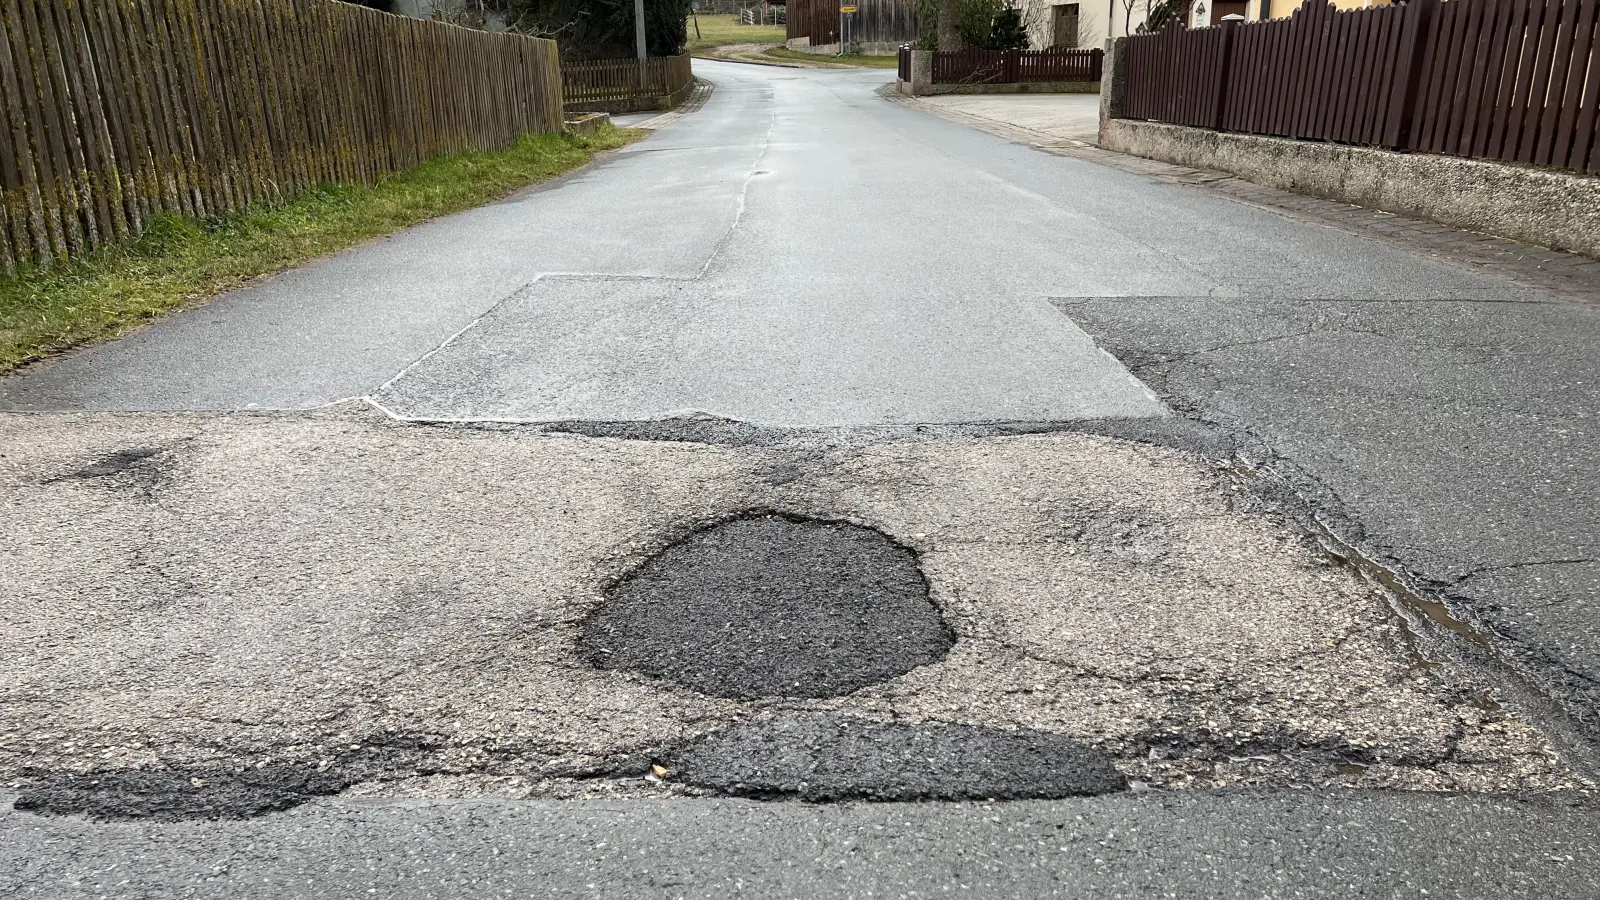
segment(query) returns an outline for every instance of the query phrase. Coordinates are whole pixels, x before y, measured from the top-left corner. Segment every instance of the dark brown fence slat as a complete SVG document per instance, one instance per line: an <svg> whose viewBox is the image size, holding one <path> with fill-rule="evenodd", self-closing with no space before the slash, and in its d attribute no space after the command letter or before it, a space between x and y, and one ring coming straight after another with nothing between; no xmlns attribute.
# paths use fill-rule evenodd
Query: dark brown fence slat
<svg viewBox="0 0 1600 900"><path fill-rule="evenodd" d="M1497 90L1497 100L1492 112L1488 142L1481 155L1493 158L1501 156L1509 134L1515 134L1512 123L1525 61L1531 72L1532 61L1525 52L1526 33L1535 5L1528 1L1514 2L1507 32L1500 84Z"/></svg>
<svg viewBox="0 0 1600 900"><path fill-rule="evenodd" d="M1521 123L1514 156L1507 148L1504 158L1531 163L1535 154L1538 124L1543 111L1552 63L1553 48L1562 0L1547 0L1543 6L1536 44L1530 40L1534 62L1531 81L1520 117Z"/></svg>
<svg viewBox="0 0 1600 900"><path fill-rule="evenodd" d="M1559 20L1559 31L1551 61L1551 68L1546 98L1539 124L1539 133L1531 161L1543 165L1549 164L1555 140L1555 132L1559 119L1567 84L1570 66L1567 61L1573 58L1574 33L1581 10L1578 0L1565 0Z"/></svg>
<svg viewBox="0 0 1600 900"><path fill-rule="evenodd" d="M1406 5L1338 10L1325 0L1309 0L1285 20L1188 30L1177 27L1128 39L1125 116L1185 125L1584 169L1600 169L1600 0L1414 0ZM950 78L984 78L995 66L979 53L967 52L935 70Z"/></svg>
<svg viewBox="0 0 1600 900"><path fill-rule="evenodd" d="M1517 0L1486 0L1483 37L1480 43L1480 51L1475 60L1472 82L1459 141L1454 146L1454 153L1470 156L1482 152L1476 149L1486 143L1492 100L1498 90L1498 81L1501 75L1507 25L1510 9Z"/></svg>
<svg viewBox="0 0 1600 900"><path fill-rule="evenodd" d="M1597 114L1600 110L1600 0L1586 0L1585 4L1591 29L1588 33L1587 56L1588 62L1587 77L1578 79L1582 87L1575 91L1572 105L1573 123L1569 130L1563 115L1562 131L1571 134L1570 147L1567 158L1560 165L1584 169L1589 147L1593 146L1597 157L1595 161L1588 164L1588 168L1600 169L1600 139L1597 129Z"/></svg>
<svg viewBox="0 0 1600 900"><path fill-rule="evenodd" d="M1575 159L1575 148L1584 141L1575 130L1586 88L1585 77L1591 69L1599 67L1592 60L1595 47L1596 18L1600 18L1600 0L1582 0L1564 82L1566 86L1565 95L1561 100L1559 114L1551 129L1555 136L1553 151L1547 162L1563 168L1572 165Z"/></svg>
<svg viewBox="0 0 1600 900"><path fill-rule="evenodd" d="M1386 95L1382 88L1386 83L1384 73L1392 65L1394 25L1399 19L1395 16L1385 16L1380 8L1364 12L1365 34L1364 41L1368 49L1358 70L1360 96L1355 108L1356 115L1346 140L1368 144L1377 144L1381 139L1382 106Z"/></svg>

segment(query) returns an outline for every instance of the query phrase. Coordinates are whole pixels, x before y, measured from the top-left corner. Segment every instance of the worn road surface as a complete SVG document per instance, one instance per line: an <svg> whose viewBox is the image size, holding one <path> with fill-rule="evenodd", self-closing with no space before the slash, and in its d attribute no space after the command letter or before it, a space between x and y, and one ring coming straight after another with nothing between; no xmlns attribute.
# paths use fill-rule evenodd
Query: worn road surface
<svg viewBox="0 0 1600 900"><path fill-rule="evenodd" d="M1600 744L1600 356L1596 308L1420 253L996 138L877 95L888 74L695 63L716 88L705 107L586 170L503 202L437 221L239 291L0 382L0 892L19 897L635 896L1588 897L1600 881L1596 749Z"/></svg>

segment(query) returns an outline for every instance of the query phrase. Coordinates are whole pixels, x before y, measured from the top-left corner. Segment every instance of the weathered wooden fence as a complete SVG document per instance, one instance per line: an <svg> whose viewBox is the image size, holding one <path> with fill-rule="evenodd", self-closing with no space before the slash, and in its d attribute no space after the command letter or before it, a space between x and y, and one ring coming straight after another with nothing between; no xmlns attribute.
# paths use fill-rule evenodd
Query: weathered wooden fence
<svg viewBox="0 0 1600 900"><path fill-rule="evenodd" d="M625 59L563 62L561 68L564 103L568 109L619 112L673 108L683 102L693 90L694 82L690 55L684 54L670 57L650 57L642 65L638 59Z"/></svg>
<svg viewBox="0 0 1600 900"><path fill-rule="evenodd" d="M854 44L895 44L916 39L919 34L915 0L789 0L787 5L786 38L791 39L805 37L814 46L838 43L841 21L841 5L852 5L857 8L850 22L849 41Z"/></svg>
<svg viewBox="0 0 1600 900"><path fill-rule="evenodd" d="M562 122L556 47L552 41L483 32L391 15L328 0L0 0L0 170L4 191L0 212L0 265L49 262L137 234L158 213L211 216L262 201L280 201L329 180L367 183L441 154L508 147L526 133L557 131Z"/></svg>
<svg viewBox="0 0 1600 900"><path fill-rule="evenodd" d="M1412 0L1407 5L1338 11L1322 0L1309 0L1288 19L1185 31L1177 29L1128 39L1124 117L1233 131L1493 159L1600 172L1600 0Z"/></svg>
<svg viewBox="0 0 1600 900"><path fill-rule="evenodd" d="M967 49L958 51L938 51L932 53L932 84L952 84L1074 82L1095 82L1101 79L1104 50L1010 50L998 51Z"/></svg>

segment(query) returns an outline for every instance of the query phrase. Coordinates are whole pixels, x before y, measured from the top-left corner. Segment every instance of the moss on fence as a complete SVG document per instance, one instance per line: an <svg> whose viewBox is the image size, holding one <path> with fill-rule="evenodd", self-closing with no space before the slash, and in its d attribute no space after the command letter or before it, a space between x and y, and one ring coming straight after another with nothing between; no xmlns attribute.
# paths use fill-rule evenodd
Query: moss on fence
<svg viewBox="0 0 1600 900"><path fill-rule="evenodd" d="M577 168L600 152L627 144L644 133L606 126L592 136L546 134L526 137L511 149L489 153L474 152L433 160L381 181L376 187L327 185L280 206L257 207L202 222L168 215L155 220L139 239L45 271L27 269L13 276L0 276L0 373L81 343L121 334L161 314L189 305L263 275L274 273L434 217L475 206Z"/></svg>

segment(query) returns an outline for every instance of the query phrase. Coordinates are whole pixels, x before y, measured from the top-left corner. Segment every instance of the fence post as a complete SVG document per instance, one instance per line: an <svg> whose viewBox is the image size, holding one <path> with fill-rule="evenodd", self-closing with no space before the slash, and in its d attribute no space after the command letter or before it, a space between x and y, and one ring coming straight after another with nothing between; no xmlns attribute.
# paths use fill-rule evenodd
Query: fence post
<svg viewBox="0 0 1600 900"><path fill-rule="evenodd" d="M1227 99L1227 94L1230 81L1232 48L1235 31L1239 24L1239 20L1230 18L1222 20L1221 27L1217 83L1215 100L1213 106L1213 113L1209 127L1215 130L1222 130Z"/></svg>
<svg viewBox="0 0 1600 900"><path fill-rule="evenodd" d="M1425 74L1422 70L1425 57L1425 41L1438 0L1412 0L1405 9L1400 53L1396 60L1397 72L1392 85L1386 120L1382 135L1382 146L1391 149L1409 149L1413 121L1421 81Z"/></svg>
<svg viewBox="0 0 1600 900"><path fill-rule="evenodd" d="M929 87L934 83L934 59L935 51L913 50L910 54L910 81L901 89L913 96L930 93Z"/></svg>
<svg viewBox="0 0 1600 900"><path fill-rule="evenodd" d="M1101 62L1100 82L1101 86L1099 113L1099 141L1104 145L1110 120L1123 117L1126 102L1128 38L1107 38L1105 52Z"/></svg>

